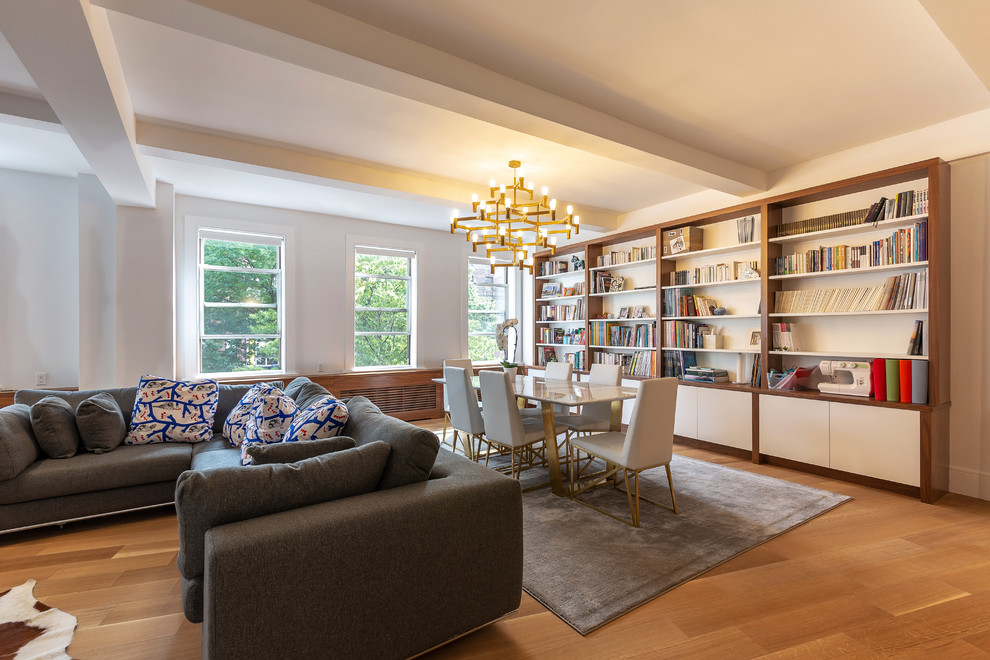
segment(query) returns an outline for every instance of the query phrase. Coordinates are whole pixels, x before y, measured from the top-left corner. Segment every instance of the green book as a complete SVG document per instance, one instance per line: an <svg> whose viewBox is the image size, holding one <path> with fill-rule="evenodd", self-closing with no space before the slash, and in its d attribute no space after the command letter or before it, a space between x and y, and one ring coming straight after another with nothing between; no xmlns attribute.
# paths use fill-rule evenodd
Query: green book
<svg viewBox="0 0 990 660"><path fill-rule="evenodd" d="M899 360L885 360L886 376L886 395L887 401L900 401L899 384Z"/></svg>

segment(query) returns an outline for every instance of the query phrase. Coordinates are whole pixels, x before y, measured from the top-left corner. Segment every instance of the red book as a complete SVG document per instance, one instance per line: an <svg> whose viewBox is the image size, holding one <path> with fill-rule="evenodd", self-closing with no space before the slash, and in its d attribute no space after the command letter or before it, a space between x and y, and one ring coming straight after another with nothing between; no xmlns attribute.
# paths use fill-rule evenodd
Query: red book
<svg viewBox="0 0 990 660"><path fill-rule="evenodd" d="M911 391L912 387L911 360L899 360L899 367L900 395L900 402L912 403Z"/></svg>
<svg viewBox="0 0 990 660"><path fill-rule="evenodd" d="M877 358L872 361L874 397L876 401L882 401L886 400L886 375L885 360Z"/></svg>

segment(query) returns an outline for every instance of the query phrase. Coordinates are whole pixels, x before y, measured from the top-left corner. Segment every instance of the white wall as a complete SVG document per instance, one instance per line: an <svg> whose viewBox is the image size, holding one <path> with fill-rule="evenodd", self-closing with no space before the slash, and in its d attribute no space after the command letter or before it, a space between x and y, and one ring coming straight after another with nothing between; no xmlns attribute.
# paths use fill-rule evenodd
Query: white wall
<svg viewBox="0 0 990 660"><path fill-rule="evenodd" d="M950 482L950 491L990 500L990 289L988 263L990 259L990 232L987 228L990 217L990 155L984 154L951 163L951 290L950 327L951 339Z"/></svg>
<svg viewBox="0 0 990 660"><path fill-rule="evenodd" d="M168 377L175 374L174 325L174 283L173 228L174 194L172 185L159 182L156 189L156 209L118 207L116 245L116 382L119 386L136 384L141 375L152 374Z"/></svg>
<svg viewBox="0 0 990 660"><path fill-rule="evenodd" d="M195 252L187 246L196 242L187 235L197 223L286 235L286 274L287 332L292 352L287 358L287 370L297 373L316 373L318 363L323 362L328 373L346 369L346 354L351 331L351 321L346 311L349 298L346 245L348 236L379 237L386 241L423 245L420 256L418 367L440 367L444 358L466 354L467 347L461 324L462 306L461 283L464 278L461 255L463 238L439 231L179 195L176 199L176 229L177 264L182 286L177 293L183 310L193 315L195 295L188 290L194 283ZM190 357L180 350L180 374L190 373ZM194 327L196 317L180 316L180 338L185 328Z"/></svg>
<svg viewBox="0 0 990 660"><path fill-rule="evenodd" d="M78 279L79 267L77 210L77 184L76 179L0 169L0 310L0 344L4 353L0 363L0 389L34 388L36 372L48 372L48 386L75 386L78 382L79 327Z"/></svg>
<svg viewBox="0 0 990 660"><path fill-rule="evenodd" d="M80 175L78 181L79 272L78 285L79 311L79 389L91 389L115 386L116 379L116 206L94 175Z"/></svg>

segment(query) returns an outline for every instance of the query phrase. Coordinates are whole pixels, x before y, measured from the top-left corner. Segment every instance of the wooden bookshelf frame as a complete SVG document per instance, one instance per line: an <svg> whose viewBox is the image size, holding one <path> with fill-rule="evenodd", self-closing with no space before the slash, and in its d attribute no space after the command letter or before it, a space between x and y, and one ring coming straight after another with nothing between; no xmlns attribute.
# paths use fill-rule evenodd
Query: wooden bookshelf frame
<svg viewBox="0 0 990 660"><path fill-rule="evenodd" d="M548 251L536 254L536 263L582 251L585 257L585 334L590 337L589 319L604 312L603 296L590 296L594 264L608 246L642 239L653 240L657 249L655 307L658 374L662 368L663 286L676 266L674 260L661 258L664 231L687 227L701 227L750 215L759 215L760 297L759 323L762 339L759 355L762 364L760 382L750 385L697 383L681 381L682 385L752 394L752 460L783 465L920 497L924 502L933 502L947 490L950 389L949 359L950 275L950 214L949 165L941 159L933 158L726 208L617 233L566 246L553 258ZM781 391L769 389L767 374L770 368L781 369L784 357L771 351L770 332L773 295L784 289L787 278L771 277L769 265L787 249L788 241L770 241L771 230L783 223L786 209L927 178L929 195L928 236L929 305L927 311L915 310L925 317L928 336L929 395L927 404L901 403L809 391ZM920 422L919 436L920 486L907 485L773 456L760 451L759 400L761 395L858 405L884 409L919 412ZM696 446L700 443L717 449L719 445L688 438L681 439ZM737 455L741 450L724 446L725 453ZM585 348L588 367L592 362L591 349ZM904 263L905 269L922 267ZM848 274L856 274L858 269L849 269ZM534 321L538 307L534 301ZM855 322L856 316L849 315L850 322Z"/></svg>

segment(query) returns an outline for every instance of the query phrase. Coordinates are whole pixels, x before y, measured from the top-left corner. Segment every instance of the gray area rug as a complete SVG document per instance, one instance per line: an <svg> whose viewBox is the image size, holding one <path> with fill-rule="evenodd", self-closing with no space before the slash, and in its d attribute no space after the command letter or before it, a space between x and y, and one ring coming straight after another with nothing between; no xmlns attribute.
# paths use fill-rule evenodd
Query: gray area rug
<svg viewBox="0 0 990 660"><path fill-rule="evenodd" d="M567 498L553 495L547 488L524 492L524 589L583 636L702 573L851 499L845 496L728 467L675 455L671 466L679 515L645 502L641 503L641 528L633 528ZM586 493L584 499L627 519L629 512L626 494L608 486ZM642 473L640 483L641 495L668 505L670 500L665 471L661 468ZM535 469L524 472L523 486L549 481L545 470Z"/></svg>

